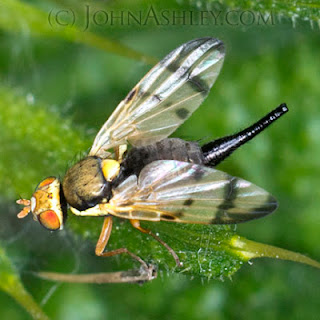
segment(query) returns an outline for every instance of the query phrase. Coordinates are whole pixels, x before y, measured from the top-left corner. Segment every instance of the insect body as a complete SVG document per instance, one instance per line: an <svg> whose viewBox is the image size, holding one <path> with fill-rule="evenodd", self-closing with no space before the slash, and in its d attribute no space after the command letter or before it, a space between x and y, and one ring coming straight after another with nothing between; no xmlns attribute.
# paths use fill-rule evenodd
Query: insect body
<svg viewBox="0 0 320 320"><path fill-rule="evenodd" d="M39 184L30 201L21 199L17 202L26 206L17 216L21 218L32 212L36 220L49 230L62 229L67 207L75 214L81 216L106 216L96 248L96 254L102 256L110 256L121 253L127 253L144 264L142 260L125 248L104 252L112 227L112 216L129 219L133 226L143 232L149 234L162 243L170 251L179 265L179 259L173 250L156 235L140 226L139 220L158 221L162 220L186 223L215 224L237 223L261 217L274 211L278 203L269 193L249 182L229 175L213 168L240 146L250 140L288 110L284 103L256 123L237 134L218 139L201 147L198 143L167 137L188 118L207 96L221 69L224 57L224 47L221 41L211 38L202 38L185 43L172 52L153 68L136 86L119 105L97 135L88 156L69 169L62 183L57 178L49 177Z"/></svg>

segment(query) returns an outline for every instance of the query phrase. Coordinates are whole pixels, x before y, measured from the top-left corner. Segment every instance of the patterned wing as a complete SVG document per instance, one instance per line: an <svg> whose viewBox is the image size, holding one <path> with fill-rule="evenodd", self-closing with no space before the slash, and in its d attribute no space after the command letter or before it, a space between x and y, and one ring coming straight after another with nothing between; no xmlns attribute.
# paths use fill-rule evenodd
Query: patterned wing
<svg viewBox="0 0 320 320"><path fill-rule="evenodd" d="M207 96L221 69L224 57L224 47L221 41L211 38L202 38L185 43L173 51L154 67L134 88L118 106L114 112L100 130L96 137L89 155L103 156L108 149L127 143L137 146L147 145L166 138L193 113Z"/></svg>
<svg viewBox="0 0 320 320"><path fill-rule="evenodd" d="M138 179L134 176L130 177L115 189L114 195L107 206L107 210L112 214L123 218L156 221L162 220L186 223L213 224L225 224L242 222L261 217L274 211L277 207L277 202L269 193L251 183L211 168L184 162L169 160L154 161L143 169Z"/></svg>

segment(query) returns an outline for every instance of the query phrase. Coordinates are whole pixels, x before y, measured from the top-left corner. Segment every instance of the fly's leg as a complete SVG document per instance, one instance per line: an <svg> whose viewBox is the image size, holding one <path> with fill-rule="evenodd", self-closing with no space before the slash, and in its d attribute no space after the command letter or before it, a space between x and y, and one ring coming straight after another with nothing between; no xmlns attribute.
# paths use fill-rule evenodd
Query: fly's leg
<svg viewBox="0 0 320 320"><path fill-rule="evenodd" d="M98 256L105 257L109 257L124 253L128 253L131 257L139 262L145 270L149 269L148 265L139 257L131 252L126 248L121 248L106 252L104 251L110 237L111 232L112 228L112 217L110 216L106 216L108 217L105 217L99 239L96 245L95 254Z"/></svg>
<svg viewBox="0 0 320 320"><path fill-rule="evenodd" d="M173 257L175 261L177 266L179 267L182 265L177 254L176 253L171 247L160 238L156 235L151 232L150 230L142 228L140 225L140 221L135 219L130 219L130 223L131 223L133 227L146 234L148 234L151 236L167 249L169 252Z"/></svg>
<svg viewBox="0 0 320 320"><path fill-rule="evenodd" d="M111 234L112 226L112 218L109 216L105 217L99 240L97 243L95 252L97 256L108 257L123 253L127 253L134 259L138 261L141 265L140 269L135 269L124 271L106 273L86 274L67 274L51 272L37 272L36 275L44 279L53 281L75 283L96 283L100 284L107 283L136 283L141 284L145 282L150 281L156 278L157 274L155 266L153 265L148 266L142 259L129 251L125 248L122 248L107 252L104 251Z"/></svg>

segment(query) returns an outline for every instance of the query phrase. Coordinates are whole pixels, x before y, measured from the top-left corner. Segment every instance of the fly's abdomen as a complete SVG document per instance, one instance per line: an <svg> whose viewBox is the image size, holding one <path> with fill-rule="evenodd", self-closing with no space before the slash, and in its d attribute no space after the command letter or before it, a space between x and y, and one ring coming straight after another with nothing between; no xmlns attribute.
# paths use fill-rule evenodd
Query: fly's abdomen
<svg viewBox="0 0 320 320"><path fill-rule="evenodd" d="M101 159L97 157L92 157L90 156L77 163L67 171L66 175L62 184L63 192L68 204L80 211L82 211L94 206L99 203L105 198L109 198L110 190L110 184L105 179L101 167Z"/></svg>
<svg viewBox="0 0 320 320"><path fill-rule="evenodd" d="M165 139L156 143L156 144L152 146L157 156L157 160L174 160L193 163L198 164L202 164L204 159L202 151L198 143L194 142L185 141L181 139L175 138L171 138L169 139Z"/></svg>
<svg viewBox="0 0 320 320"><path fill-rule="evenodd" d="M151 162L159 160L174 160L199 164L203 164L204 160L203 153L198 143L185 141L177 138L168 138L151 145L141 147L137 147L130 150L121 165L121 170L119 175L114 182L114 186L119 184L129 176L133 174L138 176L143 168Z"/></svg>

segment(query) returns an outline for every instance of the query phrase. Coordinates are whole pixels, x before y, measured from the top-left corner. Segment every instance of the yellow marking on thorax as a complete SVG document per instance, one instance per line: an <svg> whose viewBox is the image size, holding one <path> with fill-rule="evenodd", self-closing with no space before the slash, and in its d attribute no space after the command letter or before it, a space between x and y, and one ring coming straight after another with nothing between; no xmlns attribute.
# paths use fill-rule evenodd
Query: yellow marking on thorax
<svg viewBox="0 0 320 320"><path fill-rule="evenodd" d="M112 181L119 173L120 169L120 164L118 161L111 159L105 159L103 160L101 165L103 174L105 178L108 182Z"/></svg>
<svg viewBox="0 0 320 320"><path fill-rule="evenodd" d="M95 206L85 210L81 211L78 210L70 206L70 209L72 213L78 216L105 216L109 214L110 213L105 210L101 210L100 205L101 204L99 204Z"/></svg>
<svg viewBox="0 0 320 320"><path fill-rule="evenodd" d="M70 209L72 213L78 216L105 216L110 214L113 215L114 209L115 207L111 205L108 203L100 203L95 206L82 211L77 210L77 209L70 206Z"/></svg>

